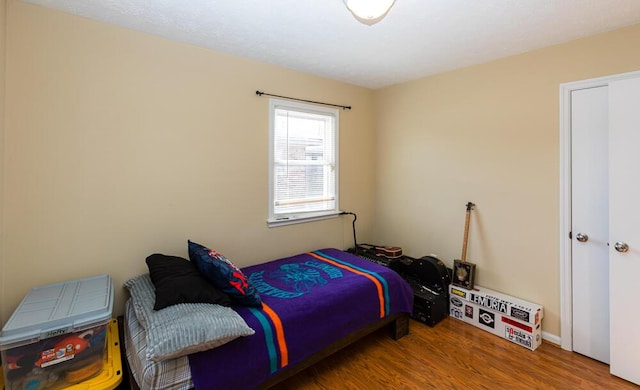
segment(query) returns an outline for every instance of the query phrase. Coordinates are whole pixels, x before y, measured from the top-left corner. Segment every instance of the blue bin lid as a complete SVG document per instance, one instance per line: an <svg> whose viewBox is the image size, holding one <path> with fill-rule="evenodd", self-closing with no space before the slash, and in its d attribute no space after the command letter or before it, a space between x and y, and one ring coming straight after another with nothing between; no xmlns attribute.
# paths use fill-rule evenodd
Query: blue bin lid
<svg viewBox="0 0 640 390"><path fill-rule="evenodd" d="M109 275L97 276L74 280L32 288L24 298L2 329L0 333L0 347L1 351L63 334L77 332L106 323L111 319L112 315L114 291L112 279Z"/></svg>

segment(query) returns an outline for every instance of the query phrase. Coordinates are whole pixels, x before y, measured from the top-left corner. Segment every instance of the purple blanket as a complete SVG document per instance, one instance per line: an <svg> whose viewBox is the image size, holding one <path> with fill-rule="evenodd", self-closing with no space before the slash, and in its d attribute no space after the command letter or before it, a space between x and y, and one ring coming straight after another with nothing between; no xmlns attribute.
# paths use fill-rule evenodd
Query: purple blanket
<svg viewBox="0 0 640 390"><path fill-rule="evenodd" d="M253 389L284 368L298 363L327 345L362 327L399 312L412 312L413 294L409 285L392 270L336 249L324 249L245 268L244 272L260 293L264 305L262 309L233 307L257 333L251 336L237 339L223 346L188 356L195 389Z"/></svg>

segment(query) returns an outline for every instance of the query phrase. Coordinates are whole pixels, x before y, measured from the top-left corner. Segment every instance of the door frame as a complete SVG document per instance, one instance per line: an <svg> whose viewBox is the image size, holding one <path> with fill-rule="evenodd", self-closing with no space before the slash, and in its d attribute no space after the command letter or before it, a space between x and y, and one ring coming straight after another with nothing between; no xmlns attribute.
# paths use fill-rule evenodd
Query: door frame
<svg viewBox="0 0 640 390"><path fill-rule="evenodd" d="M561 326L560 345L562 349L573 351L572 333L573 329L572 306L572 266L571 243L569 236L571 229L571 106L571 91L605 86L614 81L631 78L640 77L640 71L624 73L560 84L560 108L559 112L560 116L559 148L560 160L559 187L560 191L559 208L559 225L560 305L560 316Z"/></svg>

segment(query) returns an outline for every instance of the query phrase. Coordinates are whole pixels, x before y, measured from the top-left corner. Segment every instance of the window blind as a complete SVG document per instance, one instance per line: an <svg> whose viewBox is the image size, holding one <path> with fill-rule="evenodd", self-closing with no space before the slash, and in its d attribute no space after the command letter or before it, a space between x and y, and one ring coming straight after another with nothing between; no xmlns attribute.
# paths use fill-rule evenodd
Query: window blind
<svg viewBox="0 0 640 390"><path fill-rule="evenodd" d="M329 109L316 109L309 105L294 104L276 104L273 109L272 138L273 147L272 154L272 219L291 218L300 218L312 213L337 212L337 114L337 110Z"/></svg>

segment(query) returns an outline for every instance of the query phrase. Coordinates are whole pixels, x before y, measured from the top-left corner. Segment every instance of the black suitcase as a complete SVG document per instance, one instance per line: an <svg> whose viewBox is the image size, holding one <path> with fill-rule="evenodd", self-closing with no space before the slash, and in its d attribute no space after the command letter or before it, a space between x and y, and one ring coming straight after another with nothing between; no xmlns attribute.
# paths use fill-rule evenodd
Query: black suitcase
<svg viewBox="0 0 640 390"><path fill-rule="evenodd" d="M448 270L444 263L435 257L431 256L425 256L419 259L411 258L407 256L403 256L400 260L394 263L390 267L400 274L404 279L408 281L414 292L414 304L412 317L431 326L433 326L446 317L449 311L448 286L450 283L450 275Z"/></svg>
<svg viewBox="0 0 640 390"><path fill-rule="evenodd" d="M448 302L448 298L444 295L440 293L435 293L429 290L419 289L414 287L414 299L413 312L411 313L411 317L424 323L432 327L448 315L448 311L447 306Z"/></svg>

